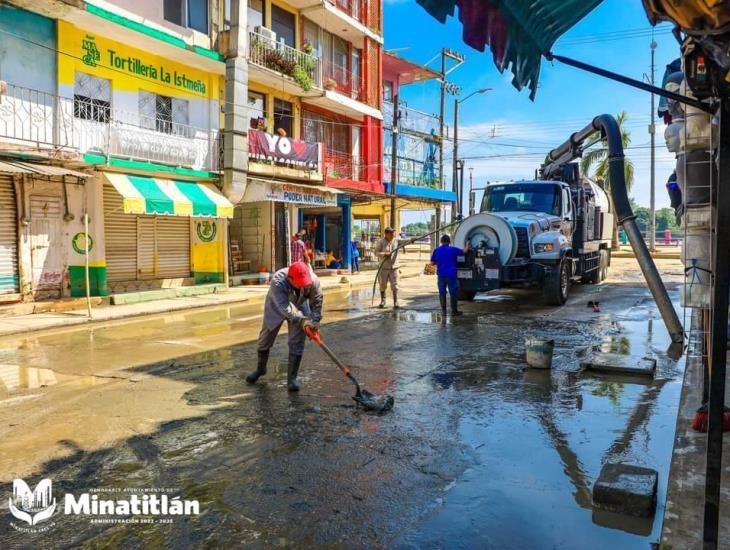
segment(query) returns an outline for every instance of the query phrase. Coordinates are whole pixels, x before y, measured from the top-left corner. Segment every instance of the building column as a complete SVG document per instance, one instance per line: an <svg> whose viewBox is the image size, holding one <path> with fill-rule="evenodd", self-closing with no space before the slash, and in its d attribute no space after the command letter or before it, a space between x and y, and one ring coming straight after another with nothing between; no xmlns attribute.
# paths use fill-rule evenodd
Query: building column
<svg viewBox="0 0 730 550"><path fill-rule="evenodd" d="M342 210L343 228L342 234L343 236L343 244L342 259L344 268L349 269L352 263L352 251L351 246L352 236L351 232L352 224L352 219L351 206L348 200L348 203L341 206Z"/></svg>
<svg viewBox="0 0 730 550"><path fill-rule="evenodd" d="M248 150L247 133L249 121L248 112L248 63L246 55L248 35L247 28L247 4L242 0L231 0L231 11L230 45L226 57L226 71L224 109L223 152L223 191L227 198L235 205L242 201L247 182L246 176L248 167Z"/></svg>

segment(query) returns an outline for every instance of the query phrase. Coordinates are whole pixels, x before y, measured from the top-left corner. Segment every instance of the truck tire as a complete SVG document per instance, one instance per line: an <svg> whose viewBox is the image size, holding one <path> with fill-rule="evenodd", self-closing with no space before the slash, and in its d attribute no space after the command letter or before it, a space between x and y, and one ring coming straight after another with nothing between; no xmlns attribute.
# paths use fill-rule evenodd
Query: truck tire
<svg viewBox="0 0 730 550"><path fill-rule="evenodd" d="M544 300L547 305L554 305L561 306L567 301L570 284L570 262L564 258L558 266L554 266L549 275L546 277L544 289Z"/></svg>
<svg viewBox="0 0 730 550"><path fill-rule="evenodd" d="M457 295L457 300L460 301L466 301L470 302L475 300L474 299L476 295L476 291L470 291L459 289Z"/></svg>
<svg viewBox="0 0 730 550"><path fill-rule="evenodd" d="M608 268L610 264L610 251L604 249L600 251L599 283L603 281L608 277Z"/></svg>

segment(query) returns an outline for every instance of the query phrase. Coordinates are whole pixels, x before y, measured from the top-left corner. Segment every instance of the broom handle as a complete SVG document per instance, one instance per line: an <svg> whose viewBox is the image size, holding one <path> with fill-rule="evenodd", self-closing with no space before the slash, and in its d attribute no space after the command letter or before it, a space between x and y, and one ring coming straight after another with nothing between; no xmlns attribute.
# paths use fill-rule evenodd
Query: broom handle
<svg viewBox="0 0 730 550"><path fill-rule="evenodd" d="M359 384L350 372L350 369L342 363L327 345L323 341L318 331L315 331L308 327L305 327L305 334L316 344L321 347L321 348L343 373L347 377L351 380L356 387L357 395L360 395L361 391Z"/></svg>

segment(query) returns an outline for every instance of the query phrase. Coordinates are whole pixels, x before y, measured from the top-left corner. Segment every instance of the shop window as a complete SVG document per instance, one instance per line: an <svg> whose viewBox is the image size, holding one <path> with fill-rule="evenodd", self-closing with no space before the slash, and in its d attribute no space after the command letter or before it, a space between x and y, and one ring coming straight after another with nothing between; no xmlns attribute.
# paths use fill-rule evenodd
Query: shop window
<svg viewBox="0 0 730 550"><path fill-rule="evenodd" d="M389 102L393 102L393 82L391 81L383 80L383 101Z"/></svg>
<svg viewBox="0 0 730 550"><path fill-rule="evenodd" d="M208 34L209 30L208 17L209 11L208 0L164 0L163 7L163 15L164 19L177 25L193 29L204 34Z"/></svg>
<svg viewBox="0 0 730 550"><path fill-rule="evenodd" d="M185 100L156 94L144 91L140 91L138 100L140 121L140 125L145 128L168 134L183 135L189 134L189 102Z"/></svg>
<svg viewBox="0 0 730 550"><path fill-rule="evenodd" d="M266 131L267 127L266 100L266 95L257 92L249 91L248 96L248 109L250 121L250 128Z"/></svg>
<svg viewBox="0 0 730 550"><path fill-rule="evenodd" d="M264 5L263 0L248 0L248 8L247 27L249 31L255 31L257 27L264 27Z"/></svg>
<svg viewBox="0 0 730 550"><path fill-rule="evenodd" d="M292 103L279 99L275 99L274 104L274 131L279 133L279 130L283 130L286 134L286 136L293 137L293 107Z"/></svg>
<svg viewBox="0 0 730 550"><path fill-rule="evenodd" d="M76 118L98 122L107 123L110 121L111 109L111 85L109 80L97 77L81 72L76 72L74 86L74 115Z"/></svg>
<svg viewBox="0 0 730 550"><path fill-rule="evenodd" d="M353 240L368 242L373 242L379 238L380 238L381 234L380 220L377 218L367 218L365 219L355 219L352 230Z"/></svg>
<svg viewBox="0 0 730 550"><path fill-rule="evenodd" d="M272 20L271 25L271 29L276 33L277 41L280 42L284 42L287 46L295 47L295 15L275 5L271 5L271 16Z"/></svg>

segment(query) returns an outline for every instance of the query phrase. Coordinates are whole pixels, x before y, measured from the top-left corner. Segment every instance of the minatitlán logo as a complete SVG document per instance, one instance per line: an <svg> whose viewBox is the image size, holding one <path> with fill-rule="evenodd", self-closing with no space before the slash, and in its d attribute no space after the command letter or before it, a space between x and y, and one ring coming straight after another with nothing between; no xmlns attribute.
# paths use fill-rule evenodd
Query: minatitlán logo
<svg viewBox="0 0 730 550"><path fill-rule="evenodd" d="M9 509L11 514L17 519L25 522L32 527L47 520L52 517L56 509L56 500L53 496L52 491L52 481L47 478L41 480L37 485L34 490L31 490L27 483L22 479L17 478L13 482L13 493L11 498L9 498Z"/></svg>

